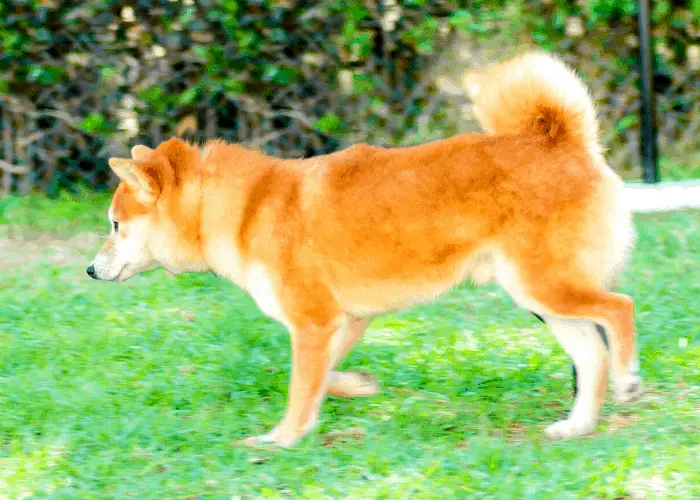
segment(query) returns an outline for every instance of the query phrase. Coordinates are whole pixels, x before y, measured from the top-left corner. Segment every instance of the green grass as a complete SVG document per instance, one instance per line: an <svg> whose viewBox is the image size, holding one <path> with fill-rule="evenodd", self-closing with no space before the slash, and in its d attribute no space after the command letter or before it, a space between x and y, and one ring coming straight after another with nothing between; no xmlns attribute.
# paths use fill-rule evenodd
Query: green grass
<svg viewBox="0 0 700 500"><path fill-rule="evenodd" d="M640 402L622 408L607 400L603 420L592 438L550 442L542 435L543 427L564 416L571 403L570 361L543 326L495 287L456 289L435 303L379 318L343 365L376 373L385 391L375 398L348 400L329 398L323 406L321 427L293 450L256 450L234 445L238 439L268 430L281 417L285 402L289 361L288 336L282 327L261 315L249 297L224 280L205 275L182 276L172 280L159 270L121 284L91 282L83 270L101 243L91 238L31 245L8 242L7 235L34 235L49 230L63 239L83 230L106 231L107 198L82 196L50 201L34 198L0 200L0 344L0 498L221 498L244 497L361 498L691 498L700 496L700 330L697 320L700 286L692 270L700 260L700 212L640 216L636 220L641 239L622 281L622 291L636 298L642 369L649 390ZM2 265L13 252L21 255L21 265Z"/></svg>
<svg viewBox="0 0 700 500"><path fill-rule="evenodd" d="M659 172L662 180L679 180L700 179L700 153L698 153L693 156L688 154L687 163L683 164L678 163L668 158L664 157L659 159Z"/></svg>
<svg viewBox="0 0 700 500"><path fill-rule="evenodd" d="M41 196L14 197L14 196L0 197L0 237L11 235L32 236L49 233L69 236L81 230L104 231L108 226L106 219L107 211L111 197L107 194L89 194L83 191L76 195L72 195L62 191L56 200Z"/></svg>
<svg viewBox="0 0 700 500"><path fill-rule="evenodd" d="M686 155L683 162L680 163L671 158L662 156L658 161L658 172L661 182L691 181L700 179L700 153L693 155ZM629 170L617 171L627 183L642 183L643 172L640 165L636 164L634 166L630 166Z"/></svg>

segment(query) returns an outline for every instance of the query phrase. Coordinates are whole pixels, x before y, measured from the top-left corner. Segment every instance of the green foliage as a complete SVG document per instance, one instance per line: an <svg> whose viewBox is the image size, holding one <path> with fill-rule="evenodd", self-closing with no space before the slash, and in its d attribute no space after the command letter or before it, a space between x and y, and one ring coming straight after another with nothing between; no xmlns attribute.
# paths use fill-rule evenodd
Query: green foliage
<svg viewBox="0 0 700 500"><path fill-rule="evenodd" d="M435 89L430 83L422 94L412 92L436 60L447 52L450 35L456 33L488 46L495 39L511 45L534 44L547 50L576 54L580 43L583 53L604 53L608 72L605 93L613 93L635 66L636 51L627 41L635 32L636 1L504 0L442 1L402 0L377 6L364 0L320 0L312 8L298 9L288 1L205 0L189 5L182 2L127 2L88 0L83 2L11 0L0 3L0 97L10 95L33 109L63 109L76 120L71 129L85 133L62 152L45 151L41 158L55 157L58 171L75 171L78 167L102 169L104 163L75 158L76 151L107 151L111 140L121 143L122 102L137 97L133 107L138 113L138 136L128 139L150 142L154 130L166 125L170 134L183 116L210 116L214 109L214 126L205 129L227 137L245 138L258 128L287 134L293 128L296 139L267 145L268 152L296 156L327 152L338 147L359 128L367 132L362 139L383 136L382 142L397 145L421 134L419 118ZM659 73L674 76L688 61L687 48L700 18L700 2L693 0L685 6L666 0L651 2L658 43L669 49L656 60ZM440 123L432 123L430 135L455 131L454 116L439 110ZM637 125L627 118L610 126L620 143L626 130ZM688 93L681 92L673 109L686 110L693 106ZM577 37L566 33L571 21L577 19L585 32ZM289 108L306 118L290 125ZM39 126L52 128L53 120L41 120ZM614 42L608 41L612 28L619 34ZM54 183L62 175L47 175ZM277 110L287 117L278 120Z"/></svg>
<svg viewBox="0 0 700 500"><path fill-rule="evenodd" d="M303 64L286 54L286 50L298 52L296 40L315 39L339 47L343 63L352 65L358 79L371 78L372 66L362 67L357 64L371 59L382 38L388 38L396 47L388 54L399 67L402 58L408 61L415 55L433 55L441 48L441 29L455 29L474 38L486 38L505 29L513 33L530 33L536 43L551 48L563 37L566 17L582 15L589 27L605 25L634 15L636 2L603 0L579 3L557 0L544 7L538 2L493 0L471 2L468 9L459 2L446 2L439 8L419 0L402 0L394 7L388 5L386 13L396 17L388 31L380 26L375 13L361 0L319 2L313 15L306 11L289 9L287 2L247 2L243 1L203 2L200 8L175 2L164 3L156 12L135 3L133 20L123 16L120 3L91 0L77 4L13 0L0 6L0 39L3 49L0 68L7 72L10 90L30 96L41 87L62 85L67 77L65 60L59 65L44 56L48 49L64 52L65 36L107 49L120 44L140 61L155 42L174 54L191 55L203 63L199 90L182 89L173 96L165 91L159 98L169 101L164 105L151 98L145 103L156 114L177 113L180 106L191 106L204 95L209 102L217 96L253 92L268 99L279 86L292 86L305 77ZM655 2L654 12L658 19L672 15L670 1ZM336 60L326 59L329 82L333 81L333 74L343 68ZM112 80L122 69L111 66L102 69L102 78ZM372 92L373 88L364 86L362 92ZM98 36L109 23L106 35Z"/></svg>
<svg viewBox="0 0 700 500"><path fill-rule="evenodd" d="M593 0L585 3L585 12L590 23L594 25L603 25L613 20L631 16L637 13L637 0ZM659 2L662 3L669 3L667 2Z"/></svg>
<svg viewBox="0 0 700 500"><path fill-rule="evenodd" d="M316 122L315 127L318 130L324 133L331 134L338 131L341 127L341 121L337 114L330 113L323 116Z"/></svg>
<svg viewBox="0 0 700 500"><path fill-rule="evenodd" d="M631 114L625 116L618 121L616 125L617 132L623 132L628 129L636 125L638 125L639 121L639 116L635 114Z"/></svg>
<svg viewBox="0 0 700 500"><path fill-rule="evenodd" d="M426 17L415 26L401 34L402 39L410 42L421 53L431 53L434 49L433 42L436 38L440 23L436 18Z"/></svg>
<svg viewBox="0 0 700 500"><path fill-rule="evenodd" d="M357 94L364 94L373 90L375 86L374 78L370 75L356 73L352 75L352 93Z"/></svg>
<svg viewBox="0 0 700 500"><path fill-rule="evenodd" d="M89 113L80 124L80 128L85 131L89 133L97 133L101 131L105 128L106 123L106 119L103 114L97 113Z"/></svg>
<svg viewBox="0 0 700 500"><path fill-rule="evenodd" d="M270 64L264 66L263 79L265 81L269 81L279 85L286 85L295 82L299 77L301 73L299 68L288 66L278 66Z"/></svg>
<svg viewBox="0 0 700 500"><path fill-rule="evenodd" d="M178 100L179 104L184 105L192 104L197 98L201 90L196 86L191 86L178 96Z"/></svg>

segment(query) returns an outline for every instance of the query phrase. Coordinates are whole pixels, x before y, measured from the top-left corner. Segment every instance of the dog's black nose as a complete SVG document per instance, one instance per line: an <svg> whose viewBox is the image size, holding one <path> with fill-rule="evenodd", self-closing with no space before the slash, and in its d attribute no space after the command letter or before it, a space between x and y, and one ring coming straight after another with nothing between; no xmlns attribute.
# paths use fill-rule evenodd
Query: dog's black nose
<svg viewBox="0 0 700 500"><path fill-rule="evenodd" d="M89 276L94 279L96 279L95 274L95 270L93 265L90 265L87 269L86 271Z"/></svg>

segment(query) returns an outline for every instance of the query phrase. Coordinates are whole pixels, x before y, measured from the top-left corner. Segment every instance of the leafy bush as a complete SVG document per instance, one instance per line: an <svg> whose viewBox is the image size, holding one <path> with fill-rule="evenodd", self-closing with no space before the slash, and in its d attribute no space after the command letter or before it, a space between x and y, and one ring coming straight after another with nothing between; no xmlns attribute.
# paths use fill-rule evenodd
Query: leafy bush
<svg viewBox="0 0 700 500"><path fill-rule="evenodd" d="M501 58L507 46L532 44L567 55L599 89L599 94L615 96L608 118L613 122L606 139L611 148L629 151L637 130L634 89L635 49L636 1L595 0L588 2L553 0L549 2L490 0L455 1L397 0L393 2L366 2L361 0L277 1L199 0L85 0L12 0L0 3L0 104L2 133L12 138L2 142L2 158L31 170L28 186L35 183L47 191L82 181L99 188L111 180L105 166L108 155L125 153L134 142L153 144L174 133L200 140L215 136L245 142L282 156L302 156L331 151L351 141L397 144L444 135L475 127L454 109L459 100L436 89L435 62L439 59L456 68L461 62L453 55L455 40L468 40L470 48L492 47L485 59ZM692 35L698 31L698 1L683 9L666 0L653 2L659 44L657 86L662 95L667 94L679 126L665 132L665 142L674 145L693 119L689 114L698 97L692 90L690 72L693 61ZM628 163L636 152L627 154L618 164ZM689 149L697 149L697 139L690 138Z"/></svg>

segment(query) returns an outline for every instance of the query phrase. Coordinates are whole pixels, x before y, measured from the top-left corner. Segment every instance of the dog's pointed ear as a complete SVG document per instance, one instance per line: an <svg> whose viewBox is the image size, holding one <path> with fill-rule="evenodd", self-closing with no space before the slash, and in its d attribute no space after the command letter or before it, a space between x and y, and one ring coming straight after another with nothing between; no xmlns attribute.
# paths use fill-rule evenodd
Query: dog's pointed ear
<svg viewBox="0 0 700 500"><path fill-rule="evenodd" d="M138 180L132 170L135 163L132 159L118 158L110 158L108 161L110 167L120 179L135 187L138 187Z"/></svg>
<svg viewBox="0 0 700 500"><path fill-rule="evenodd" d="M176 184L180 179L188 174L186 173L198 164L200 155L199 149L177 137L173 137L160 145L156 151L161 154L167 159L173 170L175 180Z"/></svg>
<svg viewBox="0 0 700 500"><path fill-rule="evenodd" d="M144 145L137 145L131 148L131 155L133 159L138 161L146 158L154 150Z"/></svg>
<svg viewBox="0 0 700 500"><path fill-rule="evenodd" d="M120 158L109 158L109 166L122 181L138 191L143 201L150 201L154 200L158 193L159 187L155 179L144 169L139 166L136 160Z"/></svg>

